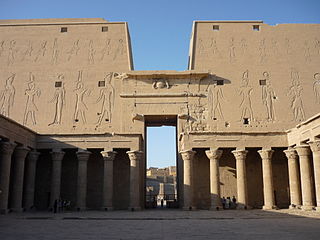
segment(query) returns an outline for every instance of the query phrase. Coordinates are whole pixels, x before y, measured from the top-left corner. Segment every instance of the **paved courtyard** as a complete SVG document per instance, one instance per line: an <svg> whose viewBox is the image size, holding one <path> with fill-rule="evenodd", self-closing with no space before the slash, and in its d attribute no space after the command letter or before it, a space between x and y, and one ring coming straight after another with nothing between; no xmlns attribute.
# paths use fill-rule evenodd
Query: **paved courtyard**
<svg viewBox="0 0 320 240"><path fill-rule="evenodd" d="M147 210L138 212L121 211L105 212L94 211L62 213L55 214L46 212L22 213L11 213L4 216L0 216L0 240L13 239L113 239L221 239L320 239L320 213L316 212L307 212L287 210L273 211L250 210L244 211L229 210L216 212L205 211L157 210Z"/></svg>

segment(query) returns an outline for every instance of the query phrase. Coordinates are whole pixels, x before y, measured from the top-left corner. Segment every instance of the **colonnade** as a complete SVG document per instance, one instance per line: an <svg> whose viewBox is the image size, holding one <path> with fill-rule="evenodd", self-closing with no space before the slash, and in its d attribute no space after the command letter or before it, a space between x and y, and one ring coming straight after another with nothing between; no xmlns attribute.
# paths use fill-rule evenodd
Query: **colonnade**
<svg viewBox="0 0 320 240"><path fill-rule="evenodd" d="M0 158L1 156L0 167L0 211L3 215L9 211L9 205L11 211L21 211L24 209L28 210L34 206L36 167L40 153L35 150L19 146L14 143L8 142L0 142ZM140 188L139 184L140 178L140 162L143 158L143 152L139 151L127 151L130 161L130 199L129 210L140 210ZM76 153L78 161L76 210L86 210L87 185L87 167L91 152L84 149L79 149ZM103 186L103 197L102 208L105 210L113 210L113 162L117 153L114 151L101 151L104 163ZM60 198L62 162L65 152L60 149L54 149L50 152L52 163L51 178L50 207L52 207L55 201ZM10 195L9 199L9 190L11 184ZM12 178L12 184L9 183ZM11 170L11 164L13 167ZM10 203L8 202L10 198Z"/></svg>
<svg viewBox="0 0 320 240"><path fill-rule="evenodd" d="M307 144L299 145L284 151L288 159L289 178L290 192L290 197L291 201L290 208L300 208L304 210L309 210L313 209L320 210L320 140L313 141L309 141ZM313 168L314 171L312 171L312 164Z"/></svg>
<svg viewBox="0 0 320 240"><path fill-rule="evenodd" d="M291 208L301 208L304 210L311 210L316 206L316 210L320 210L320 140L308 142L308 145L297 146L284 151L288 160L288 165ZM264 202L263 209L267 210L276 209L277 207L275 203L272 164L272 157L275 150L264 148L258 151L262 162L263 194ZM218 210L222 208L220 190L219 160L224 150L212 148L204 152L210 161L210 210ZM244 149L237 149L232 152L236 160L236 172L238 209L245 209L250 208L248 201L248 195L246 171L246 159L248 151ZM192 165L196 152L192 150L187 150L180 152L183 162L184 177L183 192L184 203L183 204L183 209L194 209L193 198L193 170ZM313 177L311 161L311 152L313 156L315 186L313 181ZM316 191L316 205L314 201L314 186Z"/></svg>

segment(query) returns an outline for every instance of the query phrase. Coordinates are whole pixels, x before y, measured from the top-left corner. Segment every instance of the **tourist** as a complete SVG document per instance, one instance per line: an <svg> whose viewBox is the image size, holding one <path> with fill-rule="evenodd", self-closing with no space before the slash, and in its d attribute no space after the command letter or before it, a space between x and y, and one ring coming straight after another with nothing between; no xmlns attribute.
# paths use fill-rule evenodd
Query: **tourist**
<svg viewBox="0 0 320 240"><path fill-rule="evenodd" d="M224 210L226 206L226 200L224 196L223 196L222 200L221 200L223 208Z"/></svg>

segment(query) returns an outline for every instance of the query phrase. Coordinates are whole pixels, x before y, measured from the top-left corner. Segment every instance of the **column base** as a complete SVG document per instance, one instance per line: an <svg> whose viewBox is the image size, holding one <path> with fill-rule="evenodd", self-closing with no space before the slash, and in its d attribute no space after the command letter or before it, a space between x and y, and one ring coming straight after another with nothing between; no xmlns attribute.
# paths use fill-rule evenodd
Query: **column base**
<svg viewBox="0 0 320 240"><path fill-rule="evenodd" d="M83 208L77 207L76 210L79 211L86 211L87 209L88 208L82 207Z"/></svg>
<svg viewBox="0 0 320 240"><path fill-rule="evenodd" d="M309 206L303 205L302 207L301 205L301 209L305 211L310 211L314 209L316 207L314 206Z"/></svg>
<svg viewBox="0 0 320 240"><path fill-rule="evenodd" d="M265 206L265 205L261 208L264 210L276 210L279 208L276 206Z"/></svg>
<svg viewBox="0 0 320 240"><path fill-rule="evenodd" d="M183 207L182 210L187 211L188 211L196 210L196 207L192 206L188 206L190 207Z"/></svg>
<svg viewBox="0 0 320 240"><path fill-rule="evenodd" d="M289 209L293 209L292 210L296 209L300 210L301 209L301 205L297 205L291 204L289 207Z"/></svg>
<svg viewBox="0 0 320 240"><path fill-rule="evenodd" d="M14 212L22 212L25 210L22 208L12 208L11 211Z"/></svg>
<svg viewBox="0 0 320 240"><path fill-rule="evenodd" d="M9 213L9 209L0 209L0 213L1 215L5 215L5 214Z"/></svg>
<svg viewBox="0 0 320 240"><path fill-rule="evenodd" d="M113 211L113 207L103 207L102 210L107 211Z"/></svg>
<svg viewBox="0 0 320 240"><path fill-rule="evenodd" d="M246 210L251 209L251 207L246 205L240 204L239 203L236 207L237 210Z"/></svg>
<svg viewBox="0 0 320 240"><path fill-rule="evenodd" d="M141 207L129 207L128 210L131 211L141 211Z"/></svg>
<svg viewBox="0 0 320 240"><path fill-rule="evenodd" d="M217 206L215 207L210 207L209 210L212 211L217 211L224 210L222 206Z"/></svg>

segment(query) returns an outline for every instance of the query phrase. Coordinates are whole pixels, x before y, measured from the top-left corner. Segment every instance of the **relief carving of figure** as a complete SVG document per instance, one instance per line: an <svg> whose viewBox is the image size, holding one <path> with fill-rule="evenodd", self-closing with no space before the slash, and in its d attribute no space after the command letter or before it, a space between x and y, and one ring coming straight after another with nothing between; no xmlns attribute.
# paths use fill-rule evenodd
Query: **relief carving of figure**
<svg viewBox="0 0 320 240"><path fill-rule="evenodd" d="M311 58L310 49L308 42L309 41L305 41L304 44L304 53L306 62L311 62Z"/></svg>
<svg viewBox="0 0 320 240"><path fill-rule="evenodd" d="M286 38L285 40L286 52L289 56L290 54L291 56L292 52L291 42L289 38Z"/></svg>
<svg viewBox="0 0 320 240"><path fill-rule="evenodd" d="M83 123L86 123L86 118L85 113L88 109L84 101L84 97L90 95L90 92L88 88L85 88L82 79L82 71L79 71L79 73L76 87L74 90L74 91L76 95L76 102L74 115L73 120L74 122L78 122L79 121L78 118L80 114Z"/></svg>
<svg viewBox="0 0 320 240"><path fill-rule="evenodd" d="M270 80L270 76L268 72L264 72L263 75L264 78L261 80L265 80L266 84L267 85L262 85L262 101L263 103L266 107L267 113L267 117L268 121L274 121L275 119L275 112L274 103L276 99L276 96L274 91L272 87L271 86Z"/></svg>
<svg viewBox="0 0 320 240"><path fill-rule="evenodd" d="M117 48L116 48L113 60L115 60L118 56L119 55L123 55L124 53L124 46L123 39L119 39L117 44Z"/></svg>
<svg viewBox="0 0 320 240"><path fill-rule="evenodd" d="M4 47L5 41L1 41L0 44L0 58L2 54L4 51Z"/></svg>
<svg viewBox="0 0 320 240"><path fill-rule="evenodd" d="M205 52L205 48L203 42L204 41L200 38L199 37L198 49L199 55L203 55Z"/></svg>
<svg viewBox="0 0 320 240"><path fill-rule="evenodd" d="M34 99L35 101L35 96L39 97L41 93L40 89L36 87L34 79L35 79L34 75L30 72L30 80L28 83L28 89L25 90L25 95L27 95L27 99L24 116L23 125L26 125L28 120L28 116L30 115L31 119L33 125L36 125L36 120L35 115L36 111L38 111L37 107L35 104Z"/></svg>
<svg viewBox="0 0 320 240"><path fill-rule="evenodd" d="M55 38L54 41L52 49L52 56L51 63L53 64L57 64L58 60L58 54L59 54L57 38Z"/></svg>
<svg viewBox="0 0 320 240"><path fill-rule="evenodd" d="M315 39L315 45L316 53L319 54L320 54L320 41L317 39ZM0 55L1 57L1 53Z"/></svg>
<svg viewBox="0 0 320 240"><path fill-rule="evenodd" d="M100 93L98 98L95 103L102 101L101 109L97 123L98 126L100 126L104 118L107 121L111 122L112 118L112 113L114 105L114 97L115 99L114 89L111 83L112 80L115 74L116 73L107 73L104 79L105 81L105 85L100 91Z"/></svg>
<svg viewBox="0 0 320 240"><path fill-rule="evenodd" d="M105 41L105 45L101 51L101 57L100 59L102 62L105 56L106 55L110 55L111 50L111 46L110 42L111 44L111 39L106 39Z"/></svg>
<svg viewBox="0 0 320 240"><path fill-rule="evenodd" d="M316 102L320 104L320 73L315 73L314 76L314 80L315 80L313 84L313 88L316 100Z"/></svg>
<svg viewBox="0 0 320 240"><path fill-rule="evenodd" d="M34 60L36 63L40 57L44 57L47 49L46 50L47 45L47 41L42 41L44 42L41 42L39 50L37 51L36 56Z"/></svg>
<svg viewBox="0 0 320 240"><path fill-rule="evenodd" d="M0 110L0 114L5 115L3 116L9 117L10 115L10 109L13 107L15 94L15 89L13 85L13 81L15 77L15 74L12 74L6 81L5 88L4 90L0 92L0 106L1 106Z"/></svg>
<svg viewBox="0 0 320 240"><path fill-rule="evenodd" d="M208 99L209 113L211 117L211 119L216 120L217 118L216 112L217 114L217 111L220 116L222 120L224 117L221 108L221 101L224 100L222 89L219 85L218 87L216 82L213 83L215 84L211 84L208 89Z"/></svg>
<svg viewBox="0 0 320 240"><path fill-rule="evenodd" d="M292 70L291 74L292 84L290 88L289 89L288 94L291 98L291 108L293 112L294 118L297 121L302 121L305 119L305 115L303 107L302 97L302 93L303 89L299 81L299 74L297 71L293 70Z"/></svg>
<svg viewBox="0 0 320 240"><path fill-rule="evenodd" d="M221 56L220 52L217 45L216 39L212 38L211 41L210 47L212 51L212 54L215 55Z"/></svg>
<svg viewBox="0 0 320 240"><path fill-rule="evenodd" d="M248 70L243 73L242 81L242 85L240 86L240 90L239 94L241 95L242 99L240 104L241 114L241 120L242 122L243 118L249 117L251 120L255 120L253 118L253 112L251 104L251 99L252 87L247 84L249 84L248 71Z"/></svg>
<svg viewBox="0 0 320 240"><path fill-rule="evenodd" d="M21 61L23 61L27 58L28 58L30 59L32 55L33 49L32 43L30 40L28 43L28 46L26 50L25 49L25 53L24 51L22 55Z"/></svg>
<svg viewBox="0 0 320 240"><path fill-rule="evenodd" d="M232 37L230 41L229 48L229 58L230 62L234 62L236 59L235 47L234 42L234 38Z"/></svg>
<svg viewBox="0 0 320 240"><path fill-rule="evenodd" d="M272 49L274 56L278 56L279 54L279 46L278 42L274 39L272 39L271 43L272 41Z"/></svg>
<svg viewBox="0 0 320 240"><path fill-rule="evenodd" d="M8 61L8 65L12 65L14 63L15 59L15 55L17 51L16 46L16 42L17 41L13 40L11 41L10 42L9 48Z"/></svg>
<svg viewBox="0 0 320 240"><path fill-rule="evenodd" d="M266 49L265 38L264 38L260 41L259 48L259 53L260 59L260 63L264 63L266 60Z"/></svg>
<svg viewBox="0 0 320 240"><path fill-rule="evenodd" d="M90 40L89 45L88 56L88 60L89 64L94 64L94 62L95 52L96 52L93 46L93 40Z"/></svg>
<svg viewBox="0 0 320 240"><path fill-rule="evenodd" d="M56 104L55 105L55 111L54 118L53 122L48 125L48 126L52 125L61 124L62 115L62 111L65 104L65 90L63 80L64 80L64 76L61 74L59 75L58 76L58 81L61 82L61 86L56 86L55 89L53 98L48 102Z"/></svg>
<svg viewBox="0 0 320 240"><path fill-rule="evenodd" d="M72 48L67 52L68 57L67 60L70 61L73 56L77 56L80 49L79 44L79 40L75 40L77 41L74 41Z"/></svg>
<svg viewBox="0 0 320 240"><path fill-rule="evenodd" d="M246 39L242 38L240 43L242 55L245 55L247 51L247 47L248 47Z"/></svg>

